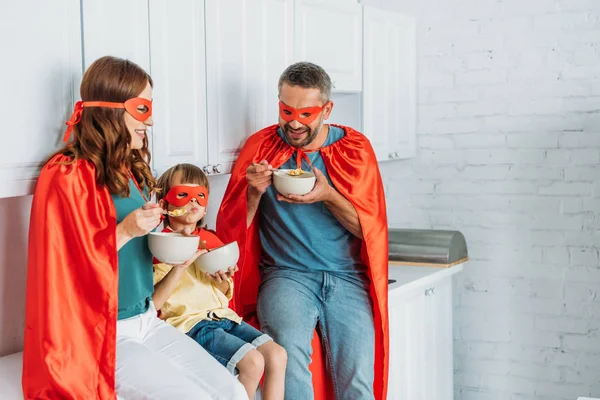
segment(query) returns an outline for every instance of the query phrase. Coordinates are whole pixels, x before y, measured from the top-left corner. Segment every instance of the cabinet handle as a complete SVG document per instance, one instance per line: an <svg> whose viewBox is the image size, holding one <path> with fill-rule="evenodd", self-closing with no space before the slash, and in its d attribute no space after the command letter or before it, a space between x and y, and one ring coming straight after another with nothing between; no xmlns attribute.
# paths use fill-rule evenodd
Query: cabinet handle
<svg viewBox="0 0 600 400"><path fill-rule="evenodd" d="M222 173L223 171L222 165L220 164L218 164L213 167L213 172L216 173Z"/></svg>
<svg viewBox="0 0 600 400"><path fill-rule="evenodd" d="M389 159L394 159L394 153L389 153L388 156Z"/></svg>
<svg viewBox="0 0 600 400"><path fill-rule="evenodd" d="M207 165L203 167L203 171L208 175L209 175L213 173L213 166L210 164Z"/></svg>
<svg viewBox="0 0 600 400"><path fill-rule="evenodd" d="M399 156L397 152L394 152L394 158L397 158L395 159L399 158Z"/></svg>
<svg viewBox="0 0 600 400"><path fill-rule="evenodd" d="M435 294L435 287L433 287L425 289L425 296L431 296Z"/></svg>

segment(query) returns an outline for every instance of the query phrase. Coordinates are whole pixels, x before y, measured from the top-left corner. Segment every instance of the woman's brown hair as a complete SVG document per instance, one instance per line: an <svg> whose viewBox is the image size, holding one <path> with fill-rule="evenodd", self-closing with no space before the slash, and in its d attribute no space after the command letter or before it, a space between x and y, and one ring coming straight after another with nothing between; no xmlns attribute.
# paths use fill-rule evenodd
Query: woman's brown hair
<svg viewBox="0 0 600 400"><path fill-rule="evenodd" d="M83 159L94 163L96 171L96 181L98 185L107 187L111 194L127 197L130 195L128 169L132 172L140 187L153 192L156 186L149 165L151 157L148 147L148 139L144 137L143 148L134 150L130 149L131 137L124 120L125 109L98 107L84 108L79 124L75 125L72 133L73 141L55 153L71 157L73 161ZM147 84L153 85L151 77L140 67L131 61L109 56L105 56L95 61L84 74L80 88L81 101L101 101L122 103L129 99L136 97L146 88Z"/></svg>
<svg viewBox="0 0 600 400"><path fill-rule="evenodd" d="M157 201L162 200L166 195L174 184L176 178L178 184L197 184L206 187L208 193L210 193L210 187L208 179L204 172L198 167L192 164L182 163L183 164L178 164L170 168L161 175L156 183ZM197 224L198 228L203 225L204 217Z"/></svg>

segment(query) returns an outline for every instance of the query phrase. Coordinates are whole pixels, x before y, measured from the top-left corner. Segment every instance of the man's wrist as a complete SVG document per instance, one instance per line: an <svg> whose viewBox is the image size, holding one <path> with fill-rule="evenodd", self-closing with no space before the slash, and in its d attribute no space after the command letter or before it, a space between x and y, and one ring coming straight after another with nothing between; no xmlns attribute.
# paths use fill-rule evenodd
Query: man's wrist
<svg viewBox="0 0 600 400"><path fill-rule="evenodd" d="M330 186L329 186L326 194L325 195L323 200L321 201L326 205L333 205L334 201L335 203L337 193L335 189Z"/></svg>
<svg viewBox="0 0 600 400"><path fill-rule="evenodd" d="M262 194L262 193L255 188L251 186L248 187L247 196L248 200L255 199L257 200L261 198Z"/></svg>

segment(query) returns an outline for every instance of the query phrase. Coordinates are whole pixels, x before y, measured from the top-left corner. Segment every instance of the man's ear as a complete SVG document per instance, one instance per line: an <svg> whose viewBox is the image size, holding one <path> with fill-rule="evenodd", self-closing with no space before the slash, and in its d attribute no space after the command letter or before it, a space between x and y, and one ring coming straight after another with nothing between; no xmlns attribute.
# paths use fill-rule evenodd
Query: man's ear
<svg viewBox="0 0 600 400"><path fill-rule="evenodd" d="M329 101L324 107L324 112L323 116L324 120L327 120L329 117L332 111L334 105L333 101L329 100Z"/></svg>
<svg viewBox="0 0 600 400"><path fill-rule="evenodd" d="M168 205L166 201L164 199L160 199L158 203L161 208L165 210L167 209L167 205Z"/></svg>

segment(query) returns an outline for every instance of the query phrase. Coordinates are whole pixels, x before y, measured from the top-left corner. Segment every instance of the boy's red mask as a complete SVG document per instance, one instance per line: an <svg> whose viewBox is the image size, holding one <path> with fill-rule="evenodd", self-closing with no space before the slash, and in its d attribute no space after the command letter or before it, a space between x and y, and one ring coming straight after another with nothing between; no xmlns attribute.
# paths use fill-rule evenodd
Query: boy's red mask
<svg viewBox="0 0 600 400"><path fill-rule="evenodd" d="M62 141L67 142L74 125L78 124L81 120L81 116L84 108L92 107L123 108L135 119L141 122L146 121L152 114L152 101L144 98L137 97L128 100L123 103L98 101L78 101L75 105L74 110L70 119L66 124L68 127ZM141 106L145 106L143 110L137 109Z"/></svg>
<svg viewBox="0 0 600 400"><path fill-rule="evenodd" d="M164 200L177 207L182 207L188 204L192 199L196 199L196 200L200 206L206 207L208 202L208 191L206 187L202 186L196 186L176 185L178 186L173 186L165 196Z"/></svg>
<svg viewBox="0 0 600 400"><path fill-rule="evenodd" d="M319 115L328 102L322 106L318 106L299 109L294 108L286 105L281 101L279 102L280 116L284 121L289 122L296 120L304 125L310 125Z"/></svg>

